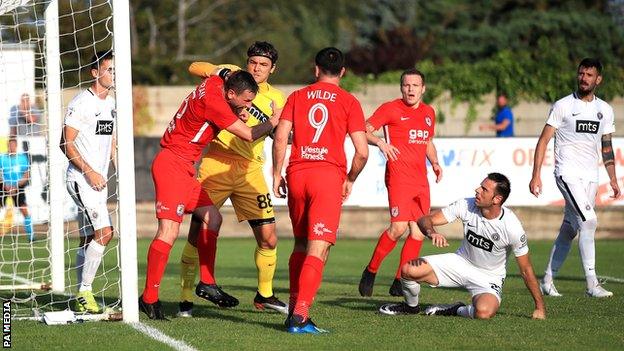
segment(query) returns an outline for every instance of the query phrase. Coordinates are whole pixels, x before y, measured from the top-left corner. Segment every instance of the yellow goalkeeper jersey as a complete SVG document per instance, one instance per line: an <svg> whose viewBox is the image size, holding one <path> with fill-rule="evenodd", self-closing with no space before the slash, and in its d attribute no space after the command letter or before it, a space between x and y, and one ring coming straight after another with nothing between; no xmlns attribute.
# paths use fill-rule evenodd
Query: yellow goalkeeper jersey
<svg viewBox="0 0 624 351"><path fill-rule="evenodd" d="M253 142L249 142L237 137L226 130L222 130L210 144L208 152L232 153L237 154L251 161L255 162L264 163L264 140L266 136L259 139ZM285 98L282 92L269 84L265 82L259 84L259 91L255 98L252 102L252 106L248 110L250 116L246 124L250 127L263 123L273 115L275 109L282 109L285 104Z"/></svg>

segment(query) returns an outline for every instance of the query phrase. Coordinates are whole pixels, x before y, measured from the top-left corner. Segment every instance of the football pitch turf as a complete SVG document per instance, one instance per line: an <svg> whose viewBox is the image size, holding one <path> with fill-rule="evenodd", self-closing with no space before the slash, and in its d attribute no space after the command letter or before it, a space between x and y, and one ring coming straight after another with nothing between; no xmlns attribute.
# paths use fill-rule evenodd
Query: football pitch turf
<svg viewBox="0 0 624 351"><path fill-rule="evenodd" d="M546 297L547 321L534 321L530 319L534 304L519 275L514 258L510 257L507 278L503 291L503 303L496 317L487 321L469 320L457 317L402 316L396 317L379 315L376 310L382 303L402 300L387 294L397 265L400 245L389 255L378 273L373 298L361 298L357 288L362 270L367 263L376 241L372 240L339 240L331 252L321 287L310 314L318 326L331 332L325 335L290 335L285 332L283 314L256 311L252 303L256 285L256 271L253 261L254 239L219 239L216 278L224 290L239 298L240 305L232 309L222 309L200 299L195 300L194 318L176 318L179 294L179 260L184 241L181 237L173 248L160 290L165 313L172 318L170 322L150 321L142 313L141 322L198 350L444 350L448 349L479 350L624 350L624 240L597 240L597 270L601 276L616 278L607 281L604 286L615 294L606 300L584 297L585 285L576 242L556 281L558 290L565 296L558 298ZM41 323L26 321L12 321L12 347L17 350L166 350L171 348L120 322L97 322L58 326L47 326ZM288 278L287 263L293 241L281 239L278 248L278 265L274 282L276 295L284 301L288 300ZM422 287L420 304L469 302L469 294L461 290ZM542 276L552 241L530 241L531 258L537 275ZM143 288L146 265L146 253L150 240L142 239L139 243L139 289ZM450 249L435 249L428 241L423 247L422 255L454 251L460 241L452 241Z"/></svg>

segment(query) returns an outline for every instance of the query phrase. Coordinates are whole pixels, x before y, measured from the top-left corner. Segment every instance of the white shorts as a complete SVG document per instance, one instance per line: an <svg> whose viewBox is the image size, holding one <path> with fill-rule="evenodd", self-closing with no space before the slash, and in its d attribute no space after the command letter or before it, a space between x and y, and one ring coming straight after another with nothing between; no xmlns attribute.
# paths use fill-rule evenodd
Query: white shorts
<svg viewBox="0 0 624 351"><path fill-rule="evenodd" d="M480 294L487 293L495 295L500 303L502 299L502 292L505 276L494 275L480 268L476 267L466 259L455 253L447 253L436 255L426 256L422 257L433 269L438 279L438 285L433 287L444 287L455 288L462 287L466 289L470 292L472 297Z"/></svg>
<svg viewBox="0 0 624 351"><path fill-rule="evenodd" d="M598 183L589 181L576 177L556 175L556 183L565 200L564 220L570 222L577 230L580 223L593 219L597 217L594 209L596 196L598 187Z"/></svg>
<svg viewBox="0 0 624 351"><path fill-rule="evenodd" d="M89 236L94 235L94 230L98 230L103 228L112 226L110 216L108 212L107 203L108 191L107 187L101 191L97 191L90 187L84 179L78 179L76 180L68 180L66 183L67 189L76 204L78 208L78 220L80 236Z"/></svg>

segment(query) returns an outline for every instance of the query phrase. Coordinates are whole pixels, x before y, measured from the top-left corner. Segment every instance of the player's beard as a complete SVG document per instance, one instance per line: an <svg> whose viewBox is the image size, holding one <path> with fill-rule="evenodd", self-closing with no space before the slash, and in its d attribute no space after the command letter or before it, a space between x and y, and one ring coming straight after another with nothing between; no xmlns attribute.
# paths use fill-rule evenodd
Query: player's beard
<svg viewBox="0 0 624 351"><path fill-rule="evenodd" d="M593 93L595 89L596 85L596 84L587 83L586 85L582 85L584 84L581 82L579 82L577 89L580 95L582 96L586 96Z"/></svg>

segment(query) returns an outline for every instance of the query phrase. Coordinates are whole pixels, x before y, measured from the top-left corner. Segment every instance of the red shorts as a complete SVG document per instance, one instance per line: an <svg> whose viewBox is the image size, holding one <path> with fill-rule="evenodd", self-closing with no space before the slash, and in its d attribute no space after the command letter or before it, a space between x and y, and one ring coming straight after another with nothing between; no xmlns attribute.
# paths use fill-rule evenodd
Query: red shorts
<svg viewBox="0 0 624 351"><path fill-rule="evenodd" d="M333 166L300 170L287 174L288 199L289 213L293 228L294 237L305 237L309 240L322 240L335 245L336 239L336 233L338 229L342 204L342 188L345 178L345 174Z"/></svg>
<svg viewBox="0 0 624 351"><path fill-rule="evenodd" d="M156 217L159 219L169 219L181 224L184 213L192 213L196 208L213 205L209 195L202 189L201 185L196 179L195 174L196 172L192 162L182 159L167 149L162 149L156 156L152 164L152 175L155 187L156 205Z"/></svg>
<svg viewBox="0 0 624 351"><path fill-rule="evenodd" d="M409 185L409 186L403 184L399 185L393 184L387 184L389 207L391 219L391 222L395 222L416 221L426 214L429 214L430 208L430 192L428 186Z"/></svg>

